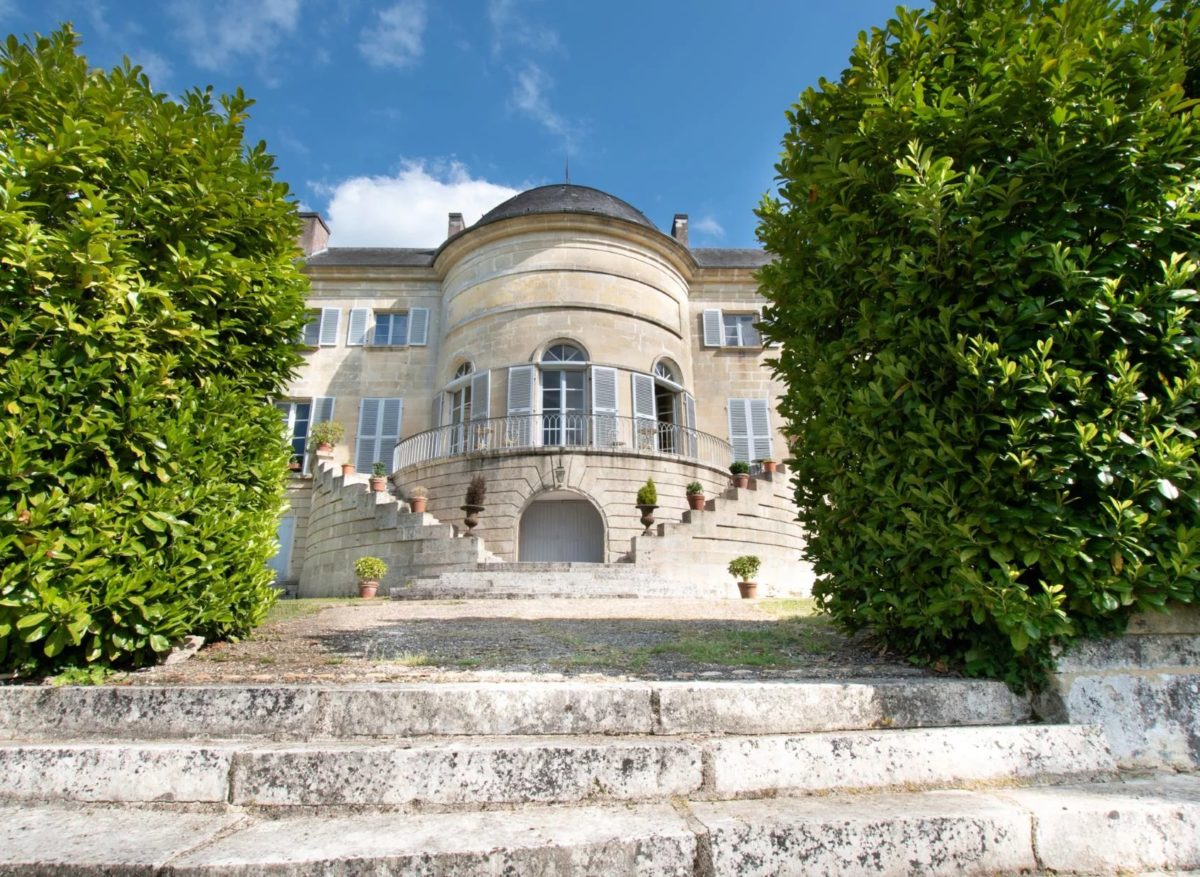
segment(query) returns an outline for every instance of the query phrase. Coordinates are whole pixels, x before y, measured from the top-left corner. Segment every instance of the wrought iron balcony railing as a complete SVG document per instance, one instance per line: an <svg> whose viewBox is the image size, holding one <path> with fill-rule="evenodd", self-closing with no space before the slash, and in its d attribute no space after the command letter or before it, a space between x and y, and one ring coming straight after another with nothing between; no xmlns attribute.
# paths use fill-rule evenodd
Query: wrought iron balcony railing
<svg viewBox="0 0 1200 877"><path fill-rule="evenodd" d="M645 419L603 414L538 414L476 420L428 430L402 440L394 447L393 468L399 470L430 461L481 452L553 448L645 453L684 459L720 468L726 468L734 457L729 442L715 436L682 426Z"/></svg>

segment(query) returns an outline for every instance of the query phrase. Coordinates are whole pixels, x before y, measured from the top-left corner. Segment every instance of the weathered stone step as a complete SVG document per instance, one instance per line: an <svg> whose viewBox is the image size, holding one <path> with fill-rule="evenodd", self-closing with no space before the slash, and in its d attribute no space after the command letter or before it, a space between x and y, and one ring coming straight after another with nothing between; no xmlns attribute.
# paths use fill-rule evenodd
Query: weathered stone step
<svg viewBox="0 0 1200 877"><path fill-rule="evenodd" d="M689 796L715 800L786 793L824 793L846 789L941 788L1074 781L1115 776L1115 766L1102 734L1090 726L1013 726L844 732L774 737L584 737L425 738L404 742L277 744L258 742L69 742L0 744L0 800L112 802L126 803L164 801L275 807L316 806L461 806L649 799Z"/></svg>
<svg viewBox="0 0 1200 877"><path fill-rule="evenodd" d="M964 791L787 798L759 801L558 807L530 806L470 813L394 814L374 810L262 815L255 812L199 812L168 807L60 806L0 807L0 872L12 875L227 875L378 874L399 875L677 875L681 877L744 877L817 874L938 875L1065 872L1107 874L1200 868L1200 778L1170 775L1127 782L1052 787L995 793Z"/></svg>
<svg viewBox="0 0 1200 877"><path fill-rule="evenodd" d="M1015 724L1030 719L1029 704L998 682L946 678L832 682L647 682L591 683L568 682L385 684L334 686L277 685L205 686L0 687L0 739L252 739L327 740L437 735L706 734L786 734L863 729Z"/></svg>
<svg viewBox="0 0 1200 877"><path fill-rule="evenodd" d="M388 595L395 600L471 599L499 598L504 599L637 598L739 599L739 592L732 578L718 582L709 582L692 579L674 579L660 571L640 571L628 563L607 565L575 565L559 570L537 570L523 571L492 569L500 564L488 564L477 570L445 572L436 577L414 579L412 585L391 588Z"/></svg>

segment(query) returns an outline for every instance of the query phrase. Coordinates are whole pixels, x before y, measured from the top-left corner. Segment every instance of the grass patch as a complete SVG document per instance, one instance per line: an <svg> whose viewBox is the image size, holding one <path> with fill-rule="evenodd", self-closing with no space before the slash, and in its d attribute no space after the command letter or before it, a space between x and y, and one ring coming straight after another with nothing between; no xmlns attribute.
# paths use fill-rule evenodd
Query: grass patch
<svg viewBox="0 0 1200 877"><path fill-rule="evenodd" d="M725 666L760 667L802 666L806 658L827 652L837 642L826 620L794 616L758 628L735 630L720 629L698 634L687 634L646 649L648 655L676 654L698 664Z"/></svg>
<svg viewBox="0 0 1200 877"><path fill-rule="evenodd" d="M97 664L88 664L90 665L66 667L50 679L50 683L55 687L68 685L91 686L102 685L117 673L108 667Z"/></svg>
<svg viewBox="0 0 1200 877"><path fill-rule="evenodd" d="M277 600L268 613L264 621L264 625L287 622L317 614L327 608L359 602L361 598L353 597L343 598L306 598L283 600Z"/></svg>
<svg viewBox="0 0 1200 877"><path fill-rule="evenodd" d="M814 600L810 598L767 598L760 601L758 605L760 609L775 618L812 618L819 614Z"/></svg>
<svg viewBox="0 0 1200 877"><path fill-rule="evenodd" d="M401 666L413 667L430 666L431 662L428 655L423 653L415 653L403 652L388 659L385 663Z"/></svg>

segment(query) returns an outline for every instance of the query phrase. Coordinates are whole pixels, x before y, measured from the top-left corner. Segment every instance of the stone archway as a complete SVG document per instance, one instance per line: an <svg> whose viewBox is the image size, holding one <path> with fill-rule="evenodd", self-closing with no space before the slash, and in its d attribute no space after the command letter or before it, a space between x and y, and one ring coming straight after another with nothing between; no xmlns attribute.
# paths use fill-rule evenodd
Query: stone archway
<svg viewBox="0 0 1200 877"><path fill-rule="evenodd" d="M538 497L527 506L521 517L519 525L518 558L519 562L603 562L605 551L605 532L603 519L597 509L588 501L577 494L565 491L552 491Z"/></svg>

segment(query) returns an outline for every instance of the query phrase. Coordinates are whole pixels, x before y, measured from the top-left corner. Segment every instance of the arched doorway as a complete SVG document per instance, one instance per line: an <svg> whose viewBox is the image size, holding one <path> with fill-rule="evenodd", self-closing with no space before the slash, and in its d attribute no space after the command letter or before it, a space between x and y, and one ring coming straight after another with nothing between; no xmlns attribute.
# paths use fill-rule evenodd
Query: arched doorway
<svg viewBox="0 0 1200 877"><path fill-rule="evenodd" d="M521 517L519 527L518 560L522 562L603 562L605 539L603 519L593 505L575 494L564 491L553 491L539 497L527 507Z"/></svg>

